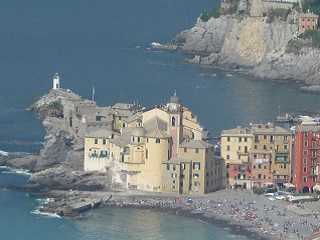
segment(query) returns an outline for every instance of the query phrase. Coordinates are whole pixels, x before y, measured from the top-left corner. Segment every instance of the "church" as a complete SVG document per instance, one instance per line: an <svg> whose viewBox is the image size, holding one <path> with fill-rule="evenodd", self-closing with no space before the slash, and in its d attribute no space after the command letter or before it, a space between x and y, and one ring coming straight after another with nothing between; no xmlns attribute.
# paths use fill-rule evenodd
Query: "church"
<svg viewBox="0 0 320 240"><path fill-rule="evenodd" d="M172 192L180 194L201 193L208 193L223 188L224 164L222 159L214 154L214 146L208 140L208 133L199 123L196 116L186 107L181 104L175 92L166 105L161 105L139 111L128 117L121 119L120 127L114 128L98 128L88 132L85 137L84 170L107 172L112 176L112 183L120 185L127 189L156 192Z"/></svg>

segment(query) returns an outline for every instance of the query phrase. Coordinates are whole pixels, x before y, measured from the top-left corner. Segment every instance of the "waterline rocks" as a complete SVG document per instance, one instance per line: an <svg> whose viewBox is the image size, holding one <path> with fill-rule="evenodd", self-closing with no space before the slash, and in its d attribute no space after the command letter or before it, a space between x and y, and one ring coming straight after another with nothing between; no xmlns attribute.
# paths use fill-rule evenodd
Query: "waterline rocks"
<svg viewBox="0 0 320 240"><path fill-rule="evenodd" d="M89 173L82 172L83 168L84 145L83 140L87 129L74 126L78 123L79 127L83 119L75 113L77 105L91 106L95 106L94 102L82 98L70 90L59 89L57 90L51 90L32 105L29 109L37 114L41 121L46 133L43 146L39 154L30 154L25 156L9 155L0 154L0 165L8 166L13 168L30 170L33 173L26 188L37 191L43 189L61 189L65 190L70 189L88 190L92 191L109 189L109 179L107 175L95 172Z"/></svg>

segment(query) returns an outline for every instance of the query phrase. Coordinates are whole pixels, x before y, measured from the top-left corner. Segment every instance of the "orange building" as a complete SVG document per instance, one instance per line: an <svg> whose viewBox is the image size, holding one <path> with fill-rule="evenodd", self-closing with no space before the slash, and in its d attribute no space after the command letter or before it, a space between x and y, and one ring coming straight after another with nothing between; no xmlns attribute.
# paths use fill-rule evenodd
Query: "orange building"
<svg viewBox="0 0 320 240"><path fill-rule="evenodd" d="M307 30L314 30L318 29L318 24L319 16L315 14L308 12L310 13L305 13L300 15L299 18L299 33L302 33L306 31Z"/></svg>

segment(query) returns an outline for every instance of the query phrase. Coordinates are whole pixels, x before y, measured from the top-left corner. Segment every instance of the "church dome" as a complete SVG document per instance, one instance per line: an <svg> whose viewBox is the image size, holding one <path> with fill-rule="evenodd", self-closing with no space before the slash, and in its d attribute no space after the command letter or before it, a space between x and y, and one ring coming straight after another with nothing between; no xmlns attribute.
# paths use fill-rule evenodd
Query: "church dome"
<svg viewBox="0 0 320 240"><path fill-rule="evenodd" d="M146 135L146 132L144 128L142 127L137 127L133 129L132 132L132 136L138 137L142 137Z"/></svg>

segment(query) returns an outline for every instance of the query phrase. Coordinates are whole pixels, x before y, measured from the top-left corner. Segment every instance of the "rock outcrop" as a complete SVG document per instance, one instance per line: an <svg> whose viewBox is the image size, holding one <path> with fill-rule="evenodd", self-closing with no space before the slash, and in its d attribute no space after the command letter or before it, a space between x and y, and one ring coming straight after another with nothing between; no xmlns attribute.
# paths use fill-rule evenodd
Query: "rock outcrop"
<svg viewBox="0 0 320 240"><path fill-rule="evenodd" d="M240 14L222 15L217 18L210 18L206 23L199 18L195 26L178 34L174 41L180 50L194 56L189 62L208 65L221 66L226 66L230 68L242 68L255 77L263 79L282 80L296 80L301 81L309 85L320 85L320 51L309 46L303 46L295 52L287 51L289 42L297 38L298 27L296 13L294 9L285 20L279 17L261 16L253 16L250 14ZM251 12L259 12L261 0L250 0Z"/></svg>
<svg viewBox="0 0 320 240"><path fill-rule="evenodd" d="M78 95L68 90L58 89L60 90L52 90L32 105L29 110L35 112L40 118L46 133L43 147L38 155L16 156L17 155L0 156L0 165L5 165L10 167L29 170L33 173L28 184L28 189L57 189L66 190L70 189L96 191L94 190L110 189L109 178L107 174L94 172L90 173L83 172L84 145L83 141L86 129L79 127L81 123L81 118L77 119L74 109L79 105L90 106L95 106L95 103L88 100L83 99Z"/></svg>

